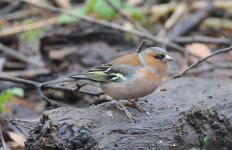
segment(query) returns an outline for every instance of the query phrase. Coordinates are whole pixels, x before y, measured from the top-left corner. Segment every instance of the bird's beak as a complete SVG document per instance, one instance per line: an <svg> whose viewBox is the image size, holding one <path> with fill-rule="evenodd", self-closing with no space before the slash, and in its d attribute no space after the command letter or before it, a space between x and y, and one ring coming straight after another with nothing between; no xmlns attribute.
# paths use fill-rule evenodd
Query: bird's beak
<svg viewBox="0 0 232 150"><path fill-rule="evenodd" d="M167 55L166 55L164 59L163 57L163 61L166 62L174 61L175 60L171 57Z"/></svg>

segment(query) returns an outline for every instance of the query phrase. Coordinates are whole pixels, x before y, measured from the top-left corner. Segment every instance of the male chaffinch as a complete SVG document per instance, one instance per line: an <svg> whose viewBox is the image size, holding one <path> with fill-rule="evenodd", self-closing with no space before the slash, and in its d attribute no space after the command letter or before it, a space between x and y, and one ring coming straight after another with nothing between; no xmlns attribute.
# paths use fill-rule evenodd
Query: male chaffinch
<svg viewBox="0 0 232 150"><path fill-rule="evenodd" d="M167 51L159 47L150 47L139 53L134 53L123 56L112 61L108 63L101 65L89 70L86 74L80 74L85 76L84 79L88 79L94 81L99 82L101 87L103 91L114 99L118 100L129 100L138 110L146 112L142 107L138 106L135 102L137 99L145 96L150 94L155 91L161 82L162 77L163 77L167 70L167 62L174 61L171 57L167 55ZM119 101L119 107L124 110L126 114L130 119L135 119L122 103ZM70 78L79 79L83 79L79 74L70 76Z"/></svg>

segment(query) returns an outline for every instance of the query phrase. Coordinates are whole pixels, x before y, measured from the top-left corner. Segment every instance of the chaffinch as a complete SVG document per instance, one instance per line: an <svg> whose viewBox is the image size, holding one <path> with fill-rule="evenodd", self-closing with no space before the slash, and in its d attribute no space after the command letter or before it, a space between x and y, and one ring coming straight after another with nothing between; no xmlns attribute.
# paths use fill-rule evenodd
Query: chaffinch
<svg viewBox="0 0 232 150"><path fill-rule="evenodd" d="M119 100L129 100L138 110L146 112L142 107L138 106L135 102L137 99L145 96L150 94L155 91L161 82L162 77L163 77L167 70L167 62L174 61L171 57L167 55L167 51L161 48L157 47L150 47L139 53L134 53L123 56L108 63L101 65L89 70L86 74L80 74L85 76L84 79L88 79L94 81L99 82L101 87L103 91L114 99ZM126 114L130 119L135 119L122 103L119 103L119 107L124 110ZM79 74L70 76L70 78L79 79L83 79Z"/></svg>

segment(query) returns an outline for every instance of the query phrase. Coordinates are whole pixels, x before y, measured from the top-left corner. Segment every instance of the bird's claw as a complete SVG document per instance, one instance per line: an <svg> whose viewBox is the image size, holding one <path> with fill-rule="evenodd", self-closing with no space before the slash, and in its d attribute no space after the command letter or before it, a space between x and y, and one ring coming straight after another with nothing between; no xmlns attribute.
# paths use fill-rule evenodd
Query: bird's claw
<svg viewBox="0 0 232 150"><path fill-rule="evenodd" d="M139 105L135 102L131 100L129 100L127 104L128 105L131 107L132 107L138 110L139 111L144 113L149 116L149 112L146 111L143 107Z"/></svg>
<svg viewBox="0 0 232 150"><path fill-rule="evenodd" d="M123 111L124 111L124 112L128 118L132 120L136 120L136 119L128 110L124 105L123 103L119 101L118 105L119 104L117 107L119 109Z"/></svg>
<svg viewBox="0 0 232 150"><path fill-rule="evenodd" d="M140 112L142 112L146 114L146 115L150 115L149 114L144 108L139 105L134 101L131 100L127 101L129 100L124 101L126 100L113 100L111 101L106 103L100 104L105 107L106 107L113 104L116 104L117 109L122 110L120 111L124 111L124 112L128 118L132 120L136 120L136 119L132 114L126 107L125 104L129 106L130 107L137 109Z"/></svg>

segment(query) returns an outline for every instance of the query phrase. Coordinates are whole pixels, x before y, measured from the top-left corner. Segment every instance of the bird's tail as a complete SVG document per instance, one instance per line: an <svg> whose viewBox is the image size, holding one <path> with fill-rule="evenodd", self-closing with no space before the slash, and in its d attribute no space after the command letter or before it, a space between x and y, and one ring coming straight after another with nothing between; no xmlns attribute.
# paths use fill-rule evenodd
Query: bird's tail
<svg viewBox="0 0 232 150"><path fill-rule="evenodd" d="M41 86L55 84L67 82L71 82L76 80L75 79L67 78L61 78L53 80L52 80L45 82L41 83Z"/></svg>
<svg viewBox="0 0 232 150"><path fill-rule="evenodd" d="M57 79L41 83L41 86L55 84L67 82L71 82L79 80L85 80L94 81L88 77L86 73L81 73L83 74L74 74L67 76L69 77L61 78Z"/></svg>
<svg viewBox="0 0 232 150"><path fill-rule="evenodd" d="M88 77L86 73L80 73L76 74L73 74L68 76L68 78L69 78L77 80L84 79L88 79Z"/></svg>
<svg viewBox="0 0 232 150"><path fill-rule="evenodd" d="M68 78L76 80L84 80L95 81L93 79L89 78L88 74L86 73L81 73L79 74L73 74L68 77Z"/></svg>

